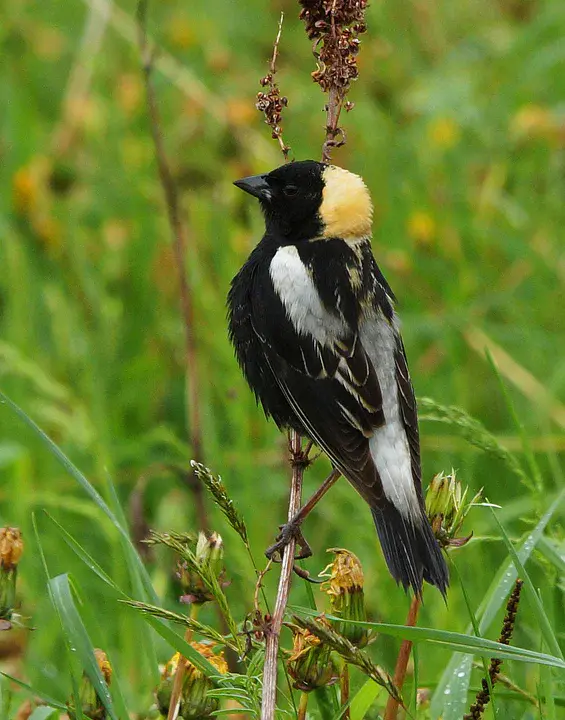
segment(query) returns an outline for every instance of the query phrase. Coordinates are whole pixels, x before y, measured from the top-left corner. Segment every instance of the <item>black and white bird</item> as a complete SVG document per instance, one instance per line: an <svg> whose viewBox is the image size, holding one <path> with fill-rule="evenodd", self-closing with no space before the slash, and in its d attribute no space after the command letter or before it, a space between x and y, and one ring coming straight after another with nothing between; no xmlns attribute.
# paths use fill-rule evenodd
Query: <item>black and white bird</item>
<svg viewBox="0 0 565 720"><path fill-rule="evenodd" d="M416 403L394 305L394 296L371 251L372 201L362 178L344 169L313 161L289 163L267 174L243 178L234 184L259 199L267 231L233 280L228 298L229 332L241 370L267 415L272 417L280 428L291 428L315 442L370 506L387 565L394 579L420 596L423 579L435 586L445 595L449 580L446 563L427 518L422 494L419 437Z"/></svg>

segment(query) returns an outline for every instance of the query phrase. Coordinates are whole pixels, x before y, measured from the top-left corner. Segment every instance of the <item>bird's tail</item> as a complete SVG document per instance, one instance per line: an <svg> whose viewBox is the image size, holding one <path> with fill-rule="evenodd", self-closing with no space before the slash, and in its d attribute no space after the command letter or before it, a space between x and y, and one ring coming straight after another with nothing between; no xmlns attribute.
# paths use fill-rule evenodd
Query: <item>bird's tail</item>
<svg viewBox="0 0 565 720"><path fill-rule="evenodd" d="M445 598L449 580L447 564L423 509L420 518L413 522L405 518L391 502L385 502L371 508L377 531L387 565L394 579L403 586L406 591L411 586L416 596L421 596L423 580L437 587Z"/></svg>

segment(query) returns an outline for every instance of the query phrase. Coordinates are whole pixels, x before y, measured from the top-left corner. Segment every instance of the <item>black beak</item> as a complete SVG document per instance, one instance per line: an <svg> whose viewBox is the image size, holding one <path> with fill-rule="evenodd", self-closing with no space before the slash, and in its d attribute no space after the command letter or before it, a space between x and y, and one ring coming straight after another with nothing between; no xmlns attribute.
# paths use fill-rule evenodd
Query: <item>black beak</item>
<svg viewBox="0 0 565 720"><path fill-rule="evenodd" d="M251 176L240 179L234 182L234 185L255 197L261 200L270 200L272 196L271 190L266 180L266 175L254 175L256 176Z"/></svg>

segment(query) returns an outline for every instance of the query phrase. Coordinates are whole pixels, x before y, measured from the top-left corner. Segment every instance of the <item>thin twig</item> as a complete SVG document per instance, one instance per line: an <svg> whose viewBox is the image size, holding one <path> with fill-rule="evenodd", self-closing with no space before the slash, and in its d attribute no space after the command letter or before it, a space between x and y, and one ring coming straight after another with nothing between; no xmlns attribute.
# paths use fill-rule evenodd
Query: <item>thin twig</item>
<svg viewBox="0 0 565 720"><path fill-rule="evenodd" d="M407 667L412 647L412 642L407 640L403 640L398 655L394 675L394 684L401 693L405 679ZM408 626L415 626L421 604L421 600L418 596L414 596L412 600L405 624ZM393 696L389 696L384 716L384 720L396 720L399 706L398 702Z"/></svg>
<svg viewBox="0 0 565 720"><path fill-rule="evenodd" d="M166 153L161 125L160 113L152 80L153 64L153 49L149 42L147 32L147 22L148 0L138 0L137 15L139 31L139 44L143 67L150 128L154 145L160 180L164 193L173 243L173 247L178 274L180 302L185 338L186 413L192 455L199 461L203 461L202 440L200 426L200 405L196 345L193 331L194 317L192 295L186 274L186 236L177 189ZM202 487L192 471L185 475L185 480L193 495L199 524L202 530L208 530L208 520L204 502Z"/></svg>
<svg viewBox="0 0 565 720"><path fill-rule="evenodd" d="M340 677L340 703L342 708L346 707L342 715L343 720L350 720L350 709L348 706L350 698L350 686L349 667L347 663L344 663Z"/></svg>
<svg viewBox="0 0 565 720"><path fill-rule="evenodd" d="M281 95L278 85L274 78L277 71L276 65L284 18L284 13L281 12L276 39L274 43L272 56L269 67L269 73L260 80L261 87L268 88L268 92L260 91L257 95L257 99L256 108L265 115L265 123L271 127L271 132L272 138L277 140L285 161L287 163L290 147L283 141L282 128L282 115L283 109L287 107L288 102L287 98Z"/></svg>
<svg viewBox="0 0 565 720"><path fill-rule="evenodd" d="M293 537L284 550L281 565L281 571L276 601L271 621L265 632L265 658L263 670L263 687L261 720L273 720L275 715L279 640L285 611L288 600L293 571L296 541ZM293 430L291 434L292 470L292 478L287 520L291 520L300 508L304 467L302 460L301 439L298 433Z"/></svg>

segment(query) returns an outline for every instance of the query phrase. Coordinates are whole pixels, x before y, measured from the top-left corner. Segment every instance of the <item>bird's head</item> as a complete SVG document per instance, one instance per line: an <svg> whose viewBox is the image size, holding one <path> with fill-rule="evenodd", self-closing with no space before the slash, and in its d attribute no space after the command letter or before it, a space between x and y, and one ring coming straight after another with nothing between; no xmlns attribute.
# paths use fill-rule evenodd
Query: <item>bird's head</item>
<svg viewBox="0 0 565 720"><path fill-rule="evenodd" d="M308 160L286 164L267 174L248 177L238 180L233 184L259 199L268 229L275 234L289 237L294 241L338 237L351 242L367 238L371 232L373 207L368 189L359 176L336 166Z"/></svg>

